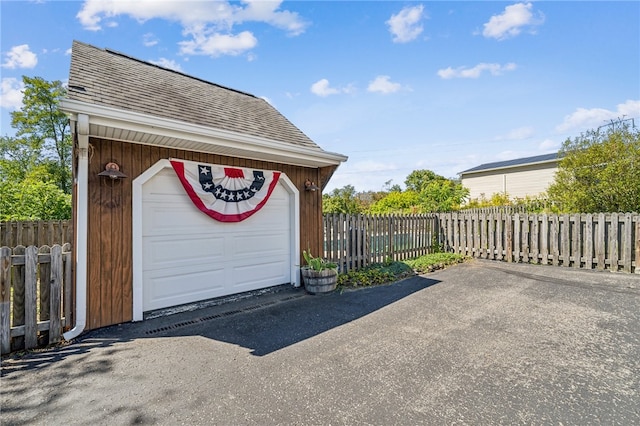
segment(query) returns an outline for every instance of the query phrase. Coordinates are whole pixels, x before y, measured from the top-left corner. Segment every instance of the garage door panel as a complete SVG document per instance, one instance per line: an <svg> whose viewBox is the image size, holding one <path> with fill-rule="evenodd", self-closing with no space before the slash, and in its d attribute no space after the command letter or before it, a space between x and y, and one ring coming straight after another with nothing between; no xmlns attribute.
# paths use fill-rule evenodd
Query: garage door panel
<svg viewBox="0 0 640 426"><path fill-rule="evenodd" d="M146 205L146 214L143 226L143 236L152 235L166 235L187 233L196 234L209 230L213 226L212 219L203 214L194 207L188 199L185 203L172 205L169 203L151 203ZM186 202L190 203L187 206Z"/></svg>
<svg viewBox="0 0 640 426"><path fill-rule="evenodd" d="M269 234L249 235L245 235L239 236L234 239L234 255L243 256L252 256L256 257L263 256L270 252L281 251L286 247L287 239L282 233L267 233Z"/></svg>
<svg viewBox="0 0 640 426"><path fill-rule="evenodd" d="M144 248L145 253L143 266L144 270L163 269L205 263L220 262L225 260L224 243L225 238L205 236L199 236L198 238L182 239L150 238L145 241Z"/></svg>
<svg viewBox="0 0 640 426"><path fill-rule="evenodd" d="M234 287L237 291L245 291L283 284L289 282L288 275L288 264L285 262L278 262L274 261L260 264L244 266L238 266L233 269L233 274L235 278Z"/></svg>
<svg viewBox="0 0 640 426"><path fill-rule="evenodd" d="M145 287L149 290L144 294L145 301L144 305L146 310L158 309L160 308L198 301L219 296L225 293L225 269L215 269L217 270L191 271L183 270L177 275L150 277L146 280ZM184 285L188 282L189 286Z"/></svg>
<svg viewBox="0 0 640 426"><path fill-rule="evenodd" d="M264 207L246 220L235 223L218 222L198 210L186 194L172 169L165 169L143 185L142 255L143 311L153 310L206 299L288 283L291 279L291 217L290 194L279 182Z"/></svg>

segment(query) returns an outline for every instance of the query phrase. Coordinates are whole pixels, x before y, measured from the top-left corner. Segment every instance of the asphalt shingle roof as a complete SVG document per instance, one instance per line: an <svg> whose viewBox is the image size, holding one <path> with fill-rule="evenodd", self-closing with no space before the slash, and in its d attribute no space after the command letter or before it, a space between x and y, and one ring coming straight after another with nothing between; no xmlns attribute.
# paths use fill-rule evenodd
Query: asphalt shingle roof
<svg viewBox="0 0 640 426"><path fill-rule="evenodd" d="M460 172L460 174L496 169L518 166L537 163L550 161L552 160L556 160L560 157L558 153L553 153L541 155L521 158L503 161L488 163L483 164L467 170Z"/></svg>
<svg viewBox="0 0 640 426"><path fill-rule="evenodd" d="M73 44L67 98L74 100L171 119L291 144L321 150L317 145L264 99L140 60L112 50L98 48L75 40Z"/></svg>

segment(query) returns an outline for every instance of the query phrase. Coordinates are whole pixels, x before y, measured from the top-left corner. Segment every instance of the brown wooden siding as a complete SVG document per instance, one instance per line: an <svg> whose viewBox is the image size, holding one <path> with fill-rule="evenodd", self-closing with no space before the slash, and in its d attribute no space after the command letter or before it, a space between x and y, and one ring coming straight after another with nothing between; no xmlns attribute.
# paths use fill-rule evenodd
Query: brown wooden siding
<svg viewBox="0 0 640 426"><path fill-rule="evenodd" d="M176 158L209 163L268 170L278 170L286 174L300 191L300 249L310 249L314 254L322 252L323 231L322 226L322 199L320 191L314 192L304 191L304 182L307 178L319 183L332 174L335 168L314 169L263 161L241 159L224 156L91 138L89 174L87 310L87 329L93 329L132 320L132 278L133 274L132 255L132 181L160 159ZM97 176L110 161L116 162L128 178L113 182Z"/></svg>

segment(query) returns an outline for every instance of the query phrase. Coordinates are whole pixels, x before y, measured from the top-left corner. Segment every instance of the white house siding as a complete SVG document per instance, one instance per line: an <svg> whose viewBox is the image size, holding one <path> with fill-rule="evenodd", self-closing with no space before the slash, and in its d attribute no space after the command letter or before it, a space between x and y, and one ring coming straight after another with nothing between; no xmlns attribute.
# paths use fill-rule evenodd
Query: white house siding
<svg viewBox="0 0 640 426"><path fill-rule="evenodd" d="M502 193L506 192L511 198L523 198L527 196L534 197L546 191L554 179L557 168L556 162L543 164L525 165L509 168L480 171L466 174L462 173L462 185L470 190L470 199L475 199L483 196L488 199L495 193Z"/></svg>

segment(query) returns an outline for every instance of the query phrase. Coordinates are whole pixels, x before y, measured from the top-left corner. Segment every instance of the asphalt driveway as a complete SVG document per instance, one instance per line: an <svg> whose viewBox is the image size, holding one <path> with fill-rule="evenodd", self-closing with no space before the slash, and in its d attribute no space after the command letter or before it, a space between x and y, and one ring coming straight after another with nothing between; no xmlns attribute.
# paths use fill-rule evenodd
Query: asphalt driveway
<svg viewBox="0 0 640 426"><path fill-rule="evenodd" d="M186 424L193 425L285 425L550 424L581 425L590 424L623 425L640 424L640 276L477 260L390 285L313 297L300 290L287 289L208 308L92 331L69 345L2 361L0 424L6 425Z"/></svg>

